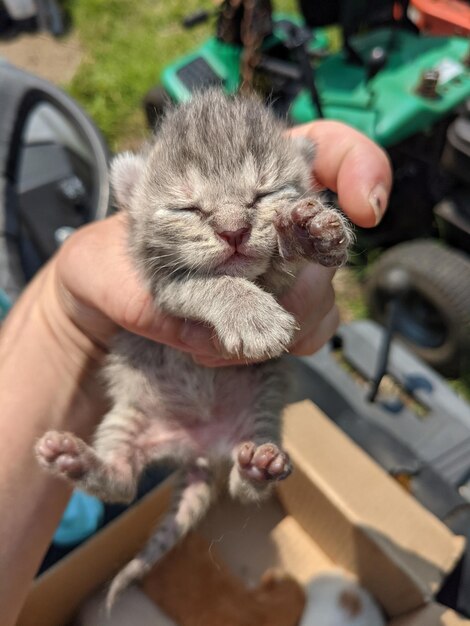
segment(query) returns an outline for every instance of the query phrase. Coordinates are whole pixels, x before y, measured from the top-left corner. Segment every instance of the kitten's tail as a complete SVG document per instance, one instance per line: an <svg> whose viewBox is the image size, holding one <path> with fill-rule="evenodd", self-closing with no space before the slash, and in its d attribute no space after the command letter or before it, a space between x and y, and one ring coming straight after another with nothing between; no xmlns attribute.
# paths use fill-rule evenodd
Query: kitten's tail
<svg viewBox="0 0 470 626"><path fill-rule="evenodd" d="M205 460L199 459L196 465L181 471L181 478L175 490L173 498L173 505L153 534L142 551L133 559L116 575L111 584L106 599L106 608L109 613L118 596L129 586L144 577L154 564L159 560L200 521L207 511L216 494L216 484L214 477Z"/></svg>

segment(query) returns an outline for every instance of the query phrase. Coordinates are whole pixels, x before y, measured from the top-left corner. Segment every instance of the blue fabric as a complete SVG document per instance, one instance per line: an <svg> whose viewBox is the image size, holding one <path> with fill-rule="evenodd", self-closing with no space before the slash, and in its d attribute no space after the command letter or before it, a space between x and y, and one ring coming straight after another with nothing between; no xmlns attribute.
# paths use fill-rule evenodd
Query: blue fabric
<svg viewBox="0 0 470 626"><path fill-rule="evenodd" d="M0 288L0 321L4 319L11 306L11 304L10 300L8 296L4 290Z"/></svg>
<svg viewBox="0 0 470 626"><path fill-rule="evenodd" d="M79 543L94 533L99 527L102 522L104 514L104 506L102 502L95 497L89 495L79 490L75 490L72 495L59 525L53 538L53 543L60 546L67 546Z"/></svg>

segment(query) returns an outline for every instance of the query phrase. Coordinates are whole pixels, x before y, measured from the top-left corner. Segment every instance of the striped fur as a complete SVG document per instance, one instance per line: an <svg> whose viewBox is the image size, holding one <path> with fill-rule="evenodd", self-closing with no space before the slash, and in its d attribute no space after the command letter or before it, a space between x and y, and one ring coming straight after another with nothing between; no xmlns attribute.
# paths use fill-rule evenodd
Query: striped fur
<svg viewBox="0 0 470 626"><path fill-rule="evenodd" d="M145 154L118 156L111 171L117 200L128 213L130 252L158 306L168 313L212 326L223 352L252 360L272 359L258 364L213 369L196 365L189 355L123 331L115 337L104 371L112 407L99 426L91 446L70 433L48 432L36 445L37 459L45 468L106 501L131 502L135 495L140 474L149 463L170 462L181 468L183 482L174 507L142 552L117 576L110 589L109 605L123 588L140 577L201 518L215 495L213 476L222 474L232 496L245 501L258 501L269 495L273 483L287 477L291 470L289 458L281 446L281 415L288 386L286 368L277 358L289 347L297 322L276 300L292 283L298 270L309 260L335 267L345 261L350 234L340 213L324 205L310 187L313 146L287 138L282 124L255 99L229 98L214 90L200 95L168 114L153 144ZM220 234L241 230L248 232L236 253Z"/></svg>

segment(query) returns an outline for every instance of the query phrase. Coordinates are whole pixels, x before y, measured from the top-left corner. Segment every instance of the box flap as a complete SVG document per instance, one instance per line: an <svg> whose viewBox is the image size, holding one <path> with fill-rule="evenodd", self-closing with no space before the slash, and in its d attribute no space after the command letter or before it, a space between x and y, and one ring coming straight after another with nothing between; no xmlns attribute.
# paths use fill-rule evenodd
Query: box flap
<svg viewBox="0 0 470 626"><path fill-rule="evenodd" d="M326 572L338 570L338 568L302 528L292 516L286 516L271 532L271 539L276 547L278 564L284 570L303 584L308 583L313 577Z"/></svg>
<svg viewBox="0 0 470 626"><path fill-rule="evenodd" d="M355 573L359 579L377 598L391 617L410 611L429 601L441 585L445 574L450 571L462 553L465 540L454 535L437 519L408 494L319 410L311 402L303 402L287 408L285 419L285 445L292 457L295 469L291 477L279 485L279 496L287 510L322 548L333 561Z"/></svg>
<svg viewBox="0 0 470 626"><path fill-rule="evenodd" d="M145 542L161 516L168 508L173 482L170 477L160 488L153 491L81 546L48 570L34 582L18 620L16 626L64 626L71 618L84 599L115 571L134 556Z"/></svg>
<svg viewBox="0 0 470 626"><path fill-rule="evenodd" d="M273 567L282 569L304 584L317 574L337 568L321 549L291 516L286 517L276 498L259 505L243 505L228 498L224 498L210 512L199 528L200 532L210 544L215 546L222 559L232 571L249 585L256 585L266 570Z"/></svg>
<svg viewBox="0 0 470 626"><path fill-rule="evenodd" d="M446 607L433 603L400 618L396 618L389 623L389 626L470 626L470 620L464 618Z"/></svg>

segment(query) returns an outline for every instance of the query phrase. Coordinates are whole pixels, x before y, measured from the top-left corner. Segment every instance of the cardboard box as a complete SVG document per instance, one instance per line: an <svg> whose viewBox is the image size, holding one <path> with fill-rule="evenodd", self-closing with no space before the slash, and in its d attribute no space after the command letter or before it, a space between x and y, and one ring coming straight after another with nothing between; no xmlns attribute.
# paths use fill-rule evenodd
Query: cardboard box
<svg viewBox="0 0 470 626"><path fill-rule="evenodd" d="M235 572L249 583L256 582L267 567L282 567L304 584L316 573L342 567L356 574L361 583L373 593L387 612L390 626L452 626L470 623L452 611L433 603L432 598L461 555L464 547L464 539L454 535L434 516L425 510L318 410L309 401L289 406L285 416L285 444L296 468L291 477L279 486L276 498L260 507L246 506L224 499L210 513L199 529L208 540L217 544L218 552ZM34 583L18 622L18 626L65 626L85 598L107 580L139 550L168 506L172 485L171 478L85 544L45 573Z"/></svg>

